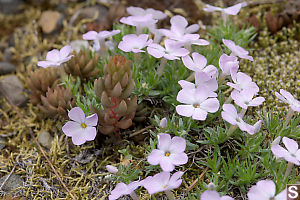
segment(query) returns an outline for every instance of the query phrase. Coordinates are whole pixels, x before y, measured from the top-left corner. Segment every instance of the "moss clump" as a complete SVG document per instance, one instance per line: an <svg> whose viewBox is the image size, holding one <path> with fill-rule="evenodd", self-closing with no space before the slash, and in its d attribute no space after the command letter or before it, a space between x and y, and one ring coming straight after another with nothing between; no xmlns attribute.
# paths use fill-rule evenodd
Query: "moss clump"
<svg viewBox="0 0 300 200"><path fill-rule="evenodd" d="M279 92L280 89L284 89L290 92L297 99L299 99L300 91L299 84L300 86L300 75L299 71L300 55L299 49L300 43L296 37L299 32L300 25L298 24L291 28L284 28L279 32L274 35L272 35L265 29L261 31L257 41L251 43L251 47L256 50L252 50L254 62L243 61L240 67L242 71L250 75L260 88L260 95L266 98L266 101L263 106L268 109L275 108L279 109L277 99L275 95L275 91Z"/></svg>

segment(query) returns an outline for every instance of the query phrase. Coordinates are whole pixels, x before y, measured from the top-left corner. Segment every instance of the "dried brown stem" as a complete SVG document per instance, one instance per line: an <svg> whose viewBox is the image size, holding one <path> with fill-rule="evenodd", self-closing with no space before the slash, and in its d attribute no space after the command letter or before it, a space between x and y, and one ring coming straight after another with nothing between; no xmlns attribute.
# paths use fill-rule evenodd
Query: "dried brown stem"
<svg viewBox="0 0 300 200"><path fill-rule="evenodd" d="M145 131L154 127L155 126L152 125L148 126L144 128L129 135L129 138L133 137L142 133Z"/></svg>
<svg viewBox="0 0 300 200"><path fill-rule="evenodd" d="M199 180L203 179L203 178L205 174L208 170L208 167L206 167L202 173L200 175L187 189L188 193L190 191L198 184Z"/></svg>
<svg viewBox="0 0 300 200"><path fill-rule="evenodd" d="M50 166L57 177L59 181L60 182L71 197L72 199L76 200L76 199L72 193L70 191L61 178L51 162L40 144L32 132L32 131L27 125L22 115L19 111L18 107L15 106L6 95L3 91L0 91L3 95L7 101L12 107L15 112L16 112L18 116L21 120L27 130L31 136L32 137L39 148L43 155L46 159L49 165Z"/></svg>

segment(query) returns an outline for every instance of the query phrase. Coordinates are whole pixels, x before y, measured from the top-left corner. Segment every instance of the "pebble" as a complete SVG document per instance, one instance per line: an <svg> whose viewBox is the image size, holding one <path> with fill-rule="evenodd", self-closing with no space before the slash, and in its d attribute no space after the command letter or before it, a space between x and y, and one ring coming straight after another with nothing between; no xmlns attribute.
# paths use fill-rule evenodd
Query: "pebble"
<svg viewBox="0 0 300 200"><path fill-rule="evenodd" d="M28 99L27 98L24 94L24 88L21 82L17 76L13 75L8 75L1 79L0 80L0 95L5 95L14 105L21 106L25 105Z"/></svg>
<svg viewBox="0 0 300 200"><path fill-rule="evenodd" d="M51 144L53 140L53 137L46 131L42 131L38 138L39 143L44 147L48 148L49 149L51 148Z"/></svg>
<svg viewBox="0 0 300 200"><path fill-rule="evenodd" d="M10 191L23 186L23 182L24 182L22 178L19 175L11 174L8 179L5 183L2 188L2 190L6 192L10 192ZM1 186L4 181L5 181L8 176L9 175L6 175L1 178L0 179L0 184Z"/></svg>
<svg viewBox="0 0 300 200"><path fill-rule="evenodd" d="M45 11L43 12L42 12L41 16L38 22L38 24L42 29L43 33L50 34L56 31L62 25L63 15L60 13L56 11Z"/></svg>
<svg viewBox="0 0 300 200"><path fill-rule="evenodd" d="M3 75L11 73L16 71L16 69L15 65L12 64L8 62L0 62L0 75Z"/></svg>

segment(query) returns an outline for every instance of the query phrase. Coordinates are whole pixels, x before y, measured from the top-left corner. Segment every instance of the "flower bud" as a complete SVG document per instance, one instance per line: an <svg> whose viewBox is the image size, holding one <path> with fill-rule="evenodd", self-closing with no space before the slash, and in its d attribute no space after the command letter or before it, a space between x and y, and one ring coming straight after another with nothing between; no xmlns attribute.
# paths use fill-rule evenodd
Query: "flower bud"
<svg viewBox="0 0 300 200"><path fill-rule="evenodd" d="M110 165L106 165L106 167L107 171L113 174L119 173L118 172L118 168L114 166Z"/></svg>

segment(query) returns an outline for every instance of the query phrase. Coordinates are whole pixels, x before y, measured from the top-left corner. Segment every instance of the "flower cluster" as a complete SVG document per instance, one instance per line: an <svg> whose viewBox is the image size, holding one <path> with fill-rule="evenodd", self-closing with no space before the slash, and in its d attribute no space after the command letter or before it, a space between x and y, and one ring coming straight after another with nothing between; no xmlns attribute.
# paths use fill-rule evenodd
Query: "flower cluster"
<svg viewBox="0 0 300 200"><path fill-rule="evenodd" d="M181 176L185 173L180 171L179 171L171 175L170 172L174 170L175 166L186 164L188 160L187 156L184 152L186 147L186 143L185 139L180 137L176 136L172 138L169 134L162 133L158 135L158 149L154 149L149 155L147 159L150 165L160 165L163 171L153 176L147 176L144 180L138 181L133 181L127 185L122 182L117 184L114 190L113 189L108 199L113 200L118 198L121 196L129 194L132 198L136 199L136 195L133 191L140 186L146 188L149 194L154 194L160 192L166 191L167 194L170 194L170 190L178 188L182 182ZM107 170L114 174L118 172L116 168L112 166L107 166Z"/></svg>
<svg viewBox="0 0 300 200"><path fill-rule="evenodd" d="M192 45L209 45L208 41L200 39L200 35L196 33L200 28L198 24L189 25L184 16L176 15L170 19L171 29L157 29L157 22L167 17L165 13L152 9L144 9L136 7L130 7L126 10L131 16L121 18L120 23L136 27L136 34L125 35L117 47L124 52L133 52L135 56L146 53L161 60L157 68L157 75L161 76L167 61L178 60L188 69L192 71L191 76L186 79L177 81L181 88L176 99L180 104L176 106L176 111L179 115L196 120L205 121L210 113L216 113L220 110L222 119L232 125L227 134L231 135L237 127L242 131L252 135L260 131L262 120L257 121L254 125L249 124L243 119L249 107L258 107L265 101L264 97L257 96L260 89L248 74L239 71L240 59L253 60L248 51L238 45L234 41L223 38L222 42L223 52L230 50L230 55L223 53L218 60L218 66L210 65L205 57L197 52L193 52ZM101 111L86 117L81 107L73 107L68 114L70 120L61 128L65 135L72 138L72 142L76 145L81 145L88 141L94 140L97 134L98 116L100 121L104 121L108 124L105 128L116 127L117 122L112 121L111 118L123 120L120 127L128 128L131 124L136 111L128 106L130 99L126 99L130 95L134 85L128 65L127 72L123 67L117 68L114 64L123 59L115 57L104 69L105 79L95 83L95 87L101 88L101 108L109 108L109 114ZM129 183L119 182L111 192L108 199L113 200L125 195L129 195L136 200L137 196L134 191L141 186L145 188L150 195L165 191L168 197L173 194L169 191L177 188L181 185L184 172L180 171L173 172L175 168L188 163L188 157L186 153L186 141L183 137L173 136L161 132L157 137L157 149L152 149L147 158L147 162L151 165L159 165L162 171L152 176L148 176L143 180L137 180ZM287 173L293 165L300 166L300 150L296 141L287 137L283 137L282 141L286 148L279 145L281 138L279 135L271 145L271 150L277 159L283 158L288 162ZM285 190L276 194L276 184L271 180L260 180L247 193L249 200L263 199L284 199ZM48 52L45 61L41 61L36 64L43 68L59 66L63 63L68 62L74 55L70 55L72 48L68 44L59 50L55 49ZM93 50L105 56L107 48L106 39L120 33L120 30L98 32L90 31L83 35L83 39L94 41ZM300 102L293 97L289 92L281 89L279 93L275 92L276 97L291 106L283 130L295 112L300 112ZM220 8L208 5L204 8L205 12L221 11L224 23L229 15L236 15L246 3L241 3L227 8ZM201 200L233 200L229 195L221 196L213 184L209 184L207 190L201 194ZM218 96L223 84L233 90L225 103L220 103ZM119 171L116 167L107 164L106 169L113 174L118 175ZM165 117L160 123L161 131L169 125ZM131 120L122 117L128 108ZM143 28L148 28L152 35L143 34ZM120 96L126 100L115 100ZM100 125L100 132L106 126ZM132 101L136 107L136 97ZM111 132L116 129L110 129L105 132ZM104 86L107 91L102 91ZM110 69L110 73L105 72Z"/></svg>

